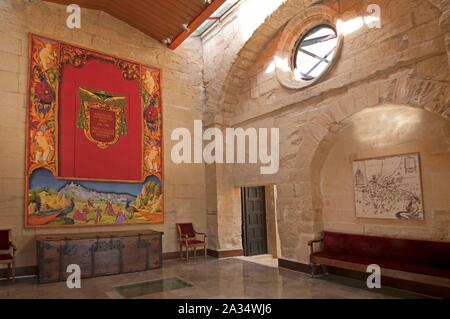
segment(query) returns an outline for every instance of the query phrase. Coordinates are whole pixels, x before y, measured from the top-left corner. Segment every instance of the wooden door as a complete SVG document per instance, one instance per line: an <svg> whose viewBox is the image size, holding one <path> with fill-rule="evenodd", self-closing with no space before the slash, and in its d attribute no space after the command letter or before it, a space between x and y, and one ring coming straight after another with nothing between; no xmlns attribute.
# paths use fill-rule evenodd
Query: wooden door
<svg viewBox="0 0 450 319"><path fill-rule="evenodd" d="M265 200L265 187L250 187L248 188L242 188L241 192L242 194L242 200L243 230L242 229L244 252L246 256L252 256L256 255L267 254L267 244L266 223Z"/></svg>

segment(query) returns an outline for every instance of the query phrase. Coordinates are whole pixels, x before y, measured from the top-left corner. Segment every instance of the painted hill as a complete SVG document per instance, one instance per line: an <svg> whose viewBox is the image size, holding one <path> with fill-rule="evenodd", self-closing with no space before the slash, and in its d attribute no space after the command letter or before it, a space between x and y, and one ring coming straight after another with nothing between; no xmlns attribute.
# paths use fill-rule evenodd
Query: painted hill
<svg viewBox="0 0 450 319"><path fill-rule="evenodd" d="M78 198L80 200L103 201L110 201L115 204L121 204L125 205L128 201L131 203L135 201L137 197L127 194L123 194L107 193L99 192L92 190L86 188L73 182L68 184L62 188L58 193L63 194L67 197L69 196Z"/></svg>

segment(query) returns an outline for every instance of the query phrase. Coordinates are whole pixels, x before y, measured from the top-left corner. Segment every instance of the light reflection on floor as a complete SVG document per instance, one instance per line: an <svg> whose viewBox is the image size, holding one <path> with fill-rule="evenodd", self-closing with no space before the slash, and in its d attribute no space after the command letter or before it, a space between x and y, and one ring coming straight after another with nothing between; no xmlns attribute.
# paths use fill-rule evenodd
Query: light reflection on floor
<svg viewBox="0 0 450 319"><path fill-rule="evenodd" d="M164 261L164 268L143 272L93 278L82 280L81 289L68 289L65 282L38 285L35 278L18 279L15 285L7 281L0 281L0 298L30 298L34 299L47 298L87 298L91 299L106 298L125 298L115 290L117 286L176 277L192 286L172 290L168 290L146 294L137 298L166 298L187 299L191 298L206 299L213 298L260 299L287 298L291 299L330 298L336 299L347 298L419 298L423 296L398 290L384 288L380 290L370 290L364 287L364 283L355 280L339 277L312 278L307 274L280 269L239 258L232 258L220 259L198 257L187 262L178 260Z"/></svg>

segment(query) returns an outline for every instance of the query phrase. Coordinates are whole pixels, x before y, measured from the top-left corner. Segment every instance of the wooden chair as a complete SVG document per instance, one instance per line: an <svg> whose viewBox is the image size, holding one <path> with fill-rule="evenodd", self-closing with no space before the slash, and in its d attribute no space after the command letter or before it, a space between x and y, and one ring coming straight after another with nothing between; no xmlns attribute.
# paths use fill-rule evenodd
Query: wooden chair
<svg viewBox="0 0 450 319"><path fill-rule="evenodd" d="M196 232L192 223L176 223L177 227L179 236L179 245L180 259L182 259L182 250L183 246L186 247L186 261L188 261L189 253L189 248L193 246L194 254L194 258L196 256L197 247L203 247L204 251L204 255L206 259L207 253L207 234L203 233ZM203 240L196 239L198 234L203 236Z"/></svg>
<svg viewBox="0 0 450 319"><path fill-rule="evenodd" d="M16 248L12 242L11 230L0 230L0 264L8 264L8 279L12 277L12 282L15 283L15 256Z"/></svg>

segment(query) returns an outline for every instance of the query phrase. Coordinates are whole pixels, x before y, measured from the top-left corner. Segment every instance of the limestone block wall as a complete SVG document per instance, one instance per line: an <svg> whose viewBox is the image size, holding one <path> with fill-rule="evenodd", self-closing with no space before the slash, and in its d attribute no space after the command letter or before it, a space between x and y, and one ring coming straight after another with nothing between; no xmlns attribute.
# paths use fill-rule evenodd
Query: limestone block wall
<svg viewBox="0 0 450 319"><path fill-rule="evenodd" d="M436 7L426 1L408 0L391 1L380 0L382 26L382 29L369 29L363 26L344 36L344 42L339 61L321 82L302 90L292 90L282 87L277 78L273 63L280 37L274 38L260 54L258 58L248 70L246 80L241 82L241 89L233 93L240 95L239 106L234 109L234 114L230 118L230 123L234 125L296 103L310 103L314 98L321 97L322 101L326 97L337 94L339 89L353 87L367 79L388 75L398 70L408 68L408 66L421 63L420 71L424 71L428 78L437 78L434 69L425 70L429 62L423 62L441 55L439 62L435 61L430 63L436 67L445 60L441 57L446 52L445 41L445 34L441 29L439 21L441 13ZM329 8L336 12L337 18L343 21L348 21L367 15L366 10L371 1L355 1L343 0L333 2L328 5L314 5L314 13L322 11L327 13ZM283 32L289 33L290 29Z"/></svg>
<svg viewBox="0 0 450 319"><path fill-rule="evenodd" d="M345 21L366 15L367 6L372 3L380 4L382 11L382 29L370 29L363 27L345 35L341 55L334 68L319 82L305 89L295 90L284 88L277 79L273 64L282 29L268 41L266 48L258 52L258 56L244 72L228 80L236 86L224 96L233 95L238 101L233 105L223 102L222 106L226 109L224 123L236 127L280 127L280 171L275 175L260 176L257 165L233 165L233 182L227 184L230 190L244 186L276 184L278 189L277 214L282 257L306 263L309 259L307 241L319 235L325 226L330 227L329 213L324 217L320 172L331 145L326 137L332 132L339 129L345 120L364 109L387 104L404 105L425 110L447 121L450 114L450 81L445 36L439 22L442 12L428 1L410 0L386 1L359 1L343 0L339 1L324 1L320 4L308 3L313 6L334 10L339 18ZM429 183L425 183L424 189L437 205L429 209L442 212L449 194L441 193L435 194ZM427 232L431 237L445 240L449 239L433 233L439 230L430 224L414 227L409 237L422 237ZM396 149L375 149L373 153L381 155ZM241 230L225 223L221 227L233 228L237 238ZM370 232L387 235L391 233L382 228ZM435 221L429 222L438 224L447 218L439 215ZM411 151L421 147L417 144L410 147ZM221 210L219 206L217 214L220 221ZM223 242L223 249L232 244ZM449 188L449 180L443 182ZM445 130L444 135L448 137L449 132ZM444 164L439 170L446 169Z"/></svg>
<svg viewBox="0 0 450 319"><path fill-rule="evenodd" d="M201 40L193 37L175 51L168 50L159 43L129 26L101 12L82 9L82 30L70 30L65 26L66 14L65 7L38 1L5 0L0 2L0 109L3 115L0 125L0 228L13 228L14 239L19 247L18 265L23 266L35 264L33 235L44 233L127 230L118 227L36 230L23 228L25 112L27 98L28 32L33 32L162 68L164 73L163 80L165 147L165 224L141 227L165 231L164 252L177 250L175 221L193 221L199 230L208 232L211 248L219 250L241 249L241 219L239 186L277 185L277 226L280 238L281 257L308 263L307 241L315 237L325 228L343 229L390 235L394 225L368 222L362 226L350 218L350 209L345 210L347 221L339 225L334 223L330 208L334 200L321 195L336 192L330 181L332 170L327 159L335 144L329 136L344 129L354 115L368 108L384 105L402 105L432 113L446 121L450 115L450 82L448 62L448 1L396 0L290 0L284 1L264 0L267 6L257 5L257 11L243 5L212 33ZM273 67L274 58L285 26L293 17L313 7L317 10L332 10L344 21L367 14L366 7L374 2L381 6L383 27L378 30L364 27L345 36L342 52L334 68L316 85L300 90L290 90L280 85ZM170 160L170 132L177 127L192 128L193 120L204 118L206 125L265 128L280 127L280 171L274 175L260 175L259 165L175 165ZM449 181L435 177L447 167L442 163L449 144L434 144L440 155L423 148L426 141L448 140L449 130L424 132L425 136L405 144L385 146L381 140L371 152L373 156L406 149L424 151L426 165L437 164L436 169L426 169L425 196L427 221L422 225L406 225L404 235L448 240L448 193L434 192L435 188L449 189ZM419 121L418 127L427 127L426 115ZM361 146L361 155L368 153L366 146ZM263 0L246 0L247 3L262 3ZM348 205L350 196L347 191L344 202Z"/></svg>
<svg viewBox="0 0 450 319"><path fill-rule="evenodd" d="M151 229L164 231L164 252L177 251L175 222L193 221L200 232L206 230L205 205L205 178L203 165L174 165L170 159L170 132L177 127L192 127L194 119L202 119L202 74L203 70L201 42L193 37L176 51L167 50L163 45L126 24L102 12L82 9L82 27L78 30L69 30L65 23L67 16L66 7L39 1L3 0L0 4L0 110L2 119L0 123L0 228L12 228L14 240L18 247L18 266L35 265L35 247L33 238L36 234L49 233L67 233ZM165 188L165 224L127 227L30 229L25 229L23 221L25 131L25 114L27 99L28 53L28 31L79 45L117 56L134 60L163 69L163 95L165 147Z"/></svg>
<svg viewBox="0 0 450 319"><path fill-rule="evenodd" d="M300 1L270 0L244 0L210 32L202 38L204 55L205 115L205 122L209 125L213 123L222 123L222 117L221 104L236 104L238 95L233 94L225 96L226 89L235 90L236 84L239 89L239 81L234 81L233 77L245 78L246 69L260 53L282 25L298 12L314 1L310 0ZM247 47L252 47L248 50L243 49Z"/></svg>
<svg viewBox="0 0 450 319"><path fill-rule="evenodd" d="M333 136L331 146L321 171L320 188L324 229L328 230L373 235L385 235L393 237L412 238L435 240L450 240L450 191L449 187L450 175L450 121L424 110L403 106L385 105L367 109L349 118ZM392 220L355 218L355 210L352 171L352 162L357 159L371 158L385 154L405 154L419 151L420 155L425 221Z"/></svg>

